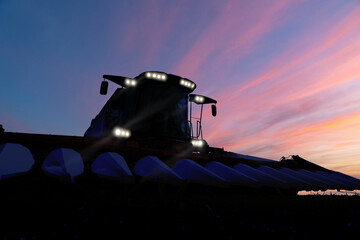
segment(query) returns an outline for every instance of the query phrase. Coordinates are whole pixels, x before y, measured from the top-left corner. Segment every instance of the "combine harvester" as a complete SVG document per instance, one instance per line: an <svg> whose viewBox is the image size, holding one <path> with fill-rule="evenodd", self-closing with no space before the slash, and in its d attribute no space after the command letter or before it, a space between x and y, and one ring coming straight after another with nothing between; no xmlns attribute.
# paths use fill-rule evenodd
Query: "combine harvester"
<svg viewBox="0 0 360 240"><path fill-rule="evenodd" d="M197 185L197 189L221 189L230 193L278 193L295 196L300 190L353 190L360 189L360 180L336 171L332 171L307 161L296 155L277 161L225 151L223 148L210 147L204 139L202 132L202 118L204 105L211 105L212 115L217 116L216 100L202 95L192 94L197 85L191 80L162 72L153 71L142 73L134 78L109 75L104 75L100 90L101 95L107 95L108 80L120 86L113 94L85 132L84 137L19 133L1 131L0 136L0 189L10 182L23 186L29 185L29 189L33 189L49 180L87 185L91 189L100 182L114 182L121 185L136 186L145 182L184 188ZM200 106L200 117L193 117L193 104Z"/></svg>

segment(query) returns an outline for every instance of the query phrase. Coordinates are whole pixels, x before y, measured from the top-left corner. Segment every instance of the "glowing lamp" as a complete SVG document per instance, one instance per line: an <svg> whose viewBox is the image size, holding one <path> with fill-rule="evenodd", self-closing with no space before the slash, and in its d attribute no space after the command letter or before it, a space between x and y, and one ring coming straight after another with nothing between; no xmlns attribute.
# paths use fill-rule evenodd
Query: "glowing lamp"
<svg viewBox="0 0 360 240"><path fill-rule="evenodd" d="M157 73L151 72L147 72L145 75L147 78L156 80L161 81L166 81L166 74Z"/></svg>
<svg viewBox="0 0 360 240"><path fill-rule="evenodd" d="M203 140L199 140L195 139L197 140L192 140L191 142L194 148L195 147L200 148L204 146L204 141Z"/></svg>
<svg viewBox="0 0 360 240"><path fill-rule="evenodd" d="M114 136L120 138L127 138L131 136L131 134L129 130L123 128L117 127L115 129L114 127L113 134Z"/></svg>
<svg viewBox="0 0 360 240"><path fill-rule="evenodd" d="M203 103L204 101L204 97L200 96L195 96L195 102L199 103Z"/></svg>
<svg viewBox="0 0 360 240"><path fill-rule="evenodd" d="M188 88L193 89L195 86L195 84L190 82L190 81L183 79L180 80L180 85L184 86Z"/></svg>
<svg viewBox="0 0 360 240"><path fill-rule="evenodd" d="M125 80L125 85L129 87L135 87L137 83L135 79L131 79L127 78Z"/></svg>

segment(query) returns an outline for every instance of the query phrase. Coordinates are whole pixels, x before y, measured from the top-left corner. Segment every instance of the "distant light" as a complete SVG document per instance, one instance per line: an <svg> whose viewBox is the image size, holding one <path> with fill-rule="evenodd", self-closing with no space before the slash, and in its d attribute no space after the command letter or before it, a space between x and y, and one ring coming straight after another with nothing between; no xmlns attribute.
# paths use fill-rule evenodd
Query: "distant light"
<svg viewBox="0 0 360 240"><path fill-rule="evenodd" d="M115 128L114 128L113 132L114 136L121 138L126 138L130 137L131 134L129 130L123 128L117 127Z"/></svg>
<svg viewBox="0 0 360 240"><path fill-rule="evenodd" d="M146 75L147 78L150 78L151 77L151 73L149 72L147 72Z"/></svg>

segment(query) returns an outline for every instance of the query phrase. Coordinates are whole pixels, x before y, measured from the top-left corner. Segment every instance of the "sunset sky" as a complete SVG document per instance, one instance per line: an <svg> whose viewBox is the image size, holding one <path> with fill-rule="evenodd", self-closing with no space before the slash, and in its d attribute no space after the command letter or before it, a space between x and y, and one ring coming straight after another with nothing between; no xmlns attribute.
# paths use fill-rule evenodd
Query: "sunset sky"
<svg viewBox="0 0 360 240"><path fill-rule="evenodd" d="M213 118L207 109L203 131L206 139L211 146L222 147L229 151L277 160L281 157L295 154L322 166L360 178L360 1L356 0L256 0L242 0L150 1L144 0L110 1L0 0L0 123L8 131L82 136L93 118L111 95L99 96L99 87L103 74L119 75L133 77L145 71L156 70L174 74L193 80L198 86L195 92L215 98L218 102L218 116ZM117 87L110 83L110 94Z"/></svg>

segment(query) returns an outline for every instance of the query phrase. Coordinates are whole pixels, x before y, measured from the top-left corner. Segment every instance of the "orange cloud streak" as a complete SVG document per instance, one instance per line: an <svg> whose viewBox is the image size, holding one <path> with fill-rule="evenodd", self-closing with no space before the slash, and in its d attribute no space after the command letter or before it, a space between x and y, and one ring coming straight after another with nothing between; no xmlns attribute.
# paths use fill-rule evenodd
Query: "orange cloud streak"
<svg viewBox="0 0 360 240"><path fill-rule="evenodd" d="M291 132L282 136L279 137L281 138L286 138L306 133L313 132L326 129L331 128L352 124L360 124L360 113L355 113L350 115L335 119L330 120L324 123L319 123L321 124L314 125L301 129Z"/></svg>

